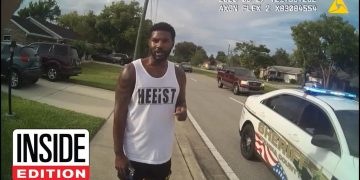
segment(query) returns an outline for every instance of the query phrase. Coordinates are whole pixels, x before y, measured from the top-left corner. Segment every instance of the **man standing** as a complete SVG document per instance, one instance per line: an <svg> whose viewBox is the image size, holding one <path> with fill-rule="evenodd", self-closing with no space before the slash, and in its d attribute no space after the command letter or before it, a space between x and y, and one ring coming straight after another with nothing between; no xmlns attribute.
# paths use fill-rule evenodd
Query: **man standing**
<svg viewBox="0 0 360 180"><path fill-rule="evenodd" d="M171 159L174 140L174 116L180 121L186 120L187 116L187 109L185 95L186 77L184 71L177 67L167 59L174 45L175 37L175 31L173 27L165 22L155 24L151 29L148 44L150 52L150 56L145 58L136 60L126 65L122 73L117 82L115 99L113 133L115 157L115 165L120 179L125 179L128 174L130 165L134 170L133 179L146 179L163 180L168 179L171 173Z"/></svg>

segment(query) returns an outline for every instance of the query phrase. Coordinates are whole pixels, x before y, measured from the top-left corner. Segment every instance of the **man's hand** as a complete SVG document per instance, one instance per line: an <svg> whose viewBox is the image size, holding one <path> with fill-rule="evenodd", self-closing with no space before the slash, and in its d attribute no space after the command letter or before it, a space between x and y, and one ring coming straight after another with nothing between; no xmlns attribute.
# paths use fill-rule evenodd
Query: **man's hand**
<svg viewBox="0 0 360 180"><path fill-rule="evenodd" d="M174 114L177 118L178 121L185 121L187 117L187 108L182 106L179 106L175 108L175 112Z"/></svg>
<svg viewBox="0 0 360 180"><path fill-rule="evenodd" d="M123 179L125 179L127 175L129 165L129 161L127 157L123 155L122 156L120 155L116 155L115 160L115 167L117 170L117 174L118 178L122 180Z"/></svg>

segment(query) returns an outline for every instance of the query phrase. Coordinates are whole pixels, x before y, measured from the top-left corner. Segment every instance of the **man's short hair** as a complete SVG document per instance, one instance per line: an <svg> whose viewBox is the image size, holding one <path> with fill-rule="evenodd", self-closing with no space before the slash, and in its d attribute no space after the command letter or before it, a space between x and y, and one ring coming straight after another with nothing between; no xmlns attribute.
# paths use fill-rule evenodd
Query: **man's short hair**
<svg viewBox="0 0 360 180"><path fill-rule="evenodd" d="M175 40L175 36L176 34L174 28L169 24L165 22L162 22L154 24L150 30L150 36L151 36L153 31L165 31L170 33L173 41Z"/></svg>

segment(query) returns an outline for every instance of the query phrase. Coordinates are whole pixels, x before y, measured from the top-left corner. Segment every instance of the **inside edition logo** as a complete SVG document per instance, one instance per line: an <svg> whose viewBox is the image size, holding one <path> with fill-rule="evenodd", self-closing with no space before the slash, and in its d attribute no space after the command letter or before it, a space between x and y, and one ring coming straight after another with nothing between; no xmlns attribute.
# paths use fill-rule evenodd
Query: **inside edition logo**
<svg viewBox="0 0 360 180"><path fill-rule="evenodd" d="M89 134L87 130L81 129L18 129L13 132L13 159L12 174L13 180L36 179L43 179L47 180L54 179L63 179L86 180L90 179L89 170Z"/></svg>

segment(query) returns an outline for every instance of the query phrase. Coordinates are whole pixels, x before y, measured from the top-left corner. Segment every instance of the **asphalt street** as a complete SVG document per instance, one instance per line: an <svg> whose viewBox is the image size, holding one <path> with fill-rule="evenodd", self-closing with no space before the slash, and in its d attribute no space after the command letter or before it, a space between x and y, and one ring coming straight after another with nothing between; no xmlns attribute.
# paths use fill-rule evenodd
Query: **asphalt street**
<svg viewBox="0 0 360 180"><path fill-rule="evenodd" d="M187 86L186 97L189 110L201 128L210 140L220 154L240 180L245 179L259 180L268 179L266 180L276 179L275 177L262 161L249 161L243 158L241 154L240 147L239 124L240 114L247 96L241 95L234 95L230 89L226 88L218 88L217 83L215 79L200 74L192 73L187 73Z"/></svg>

